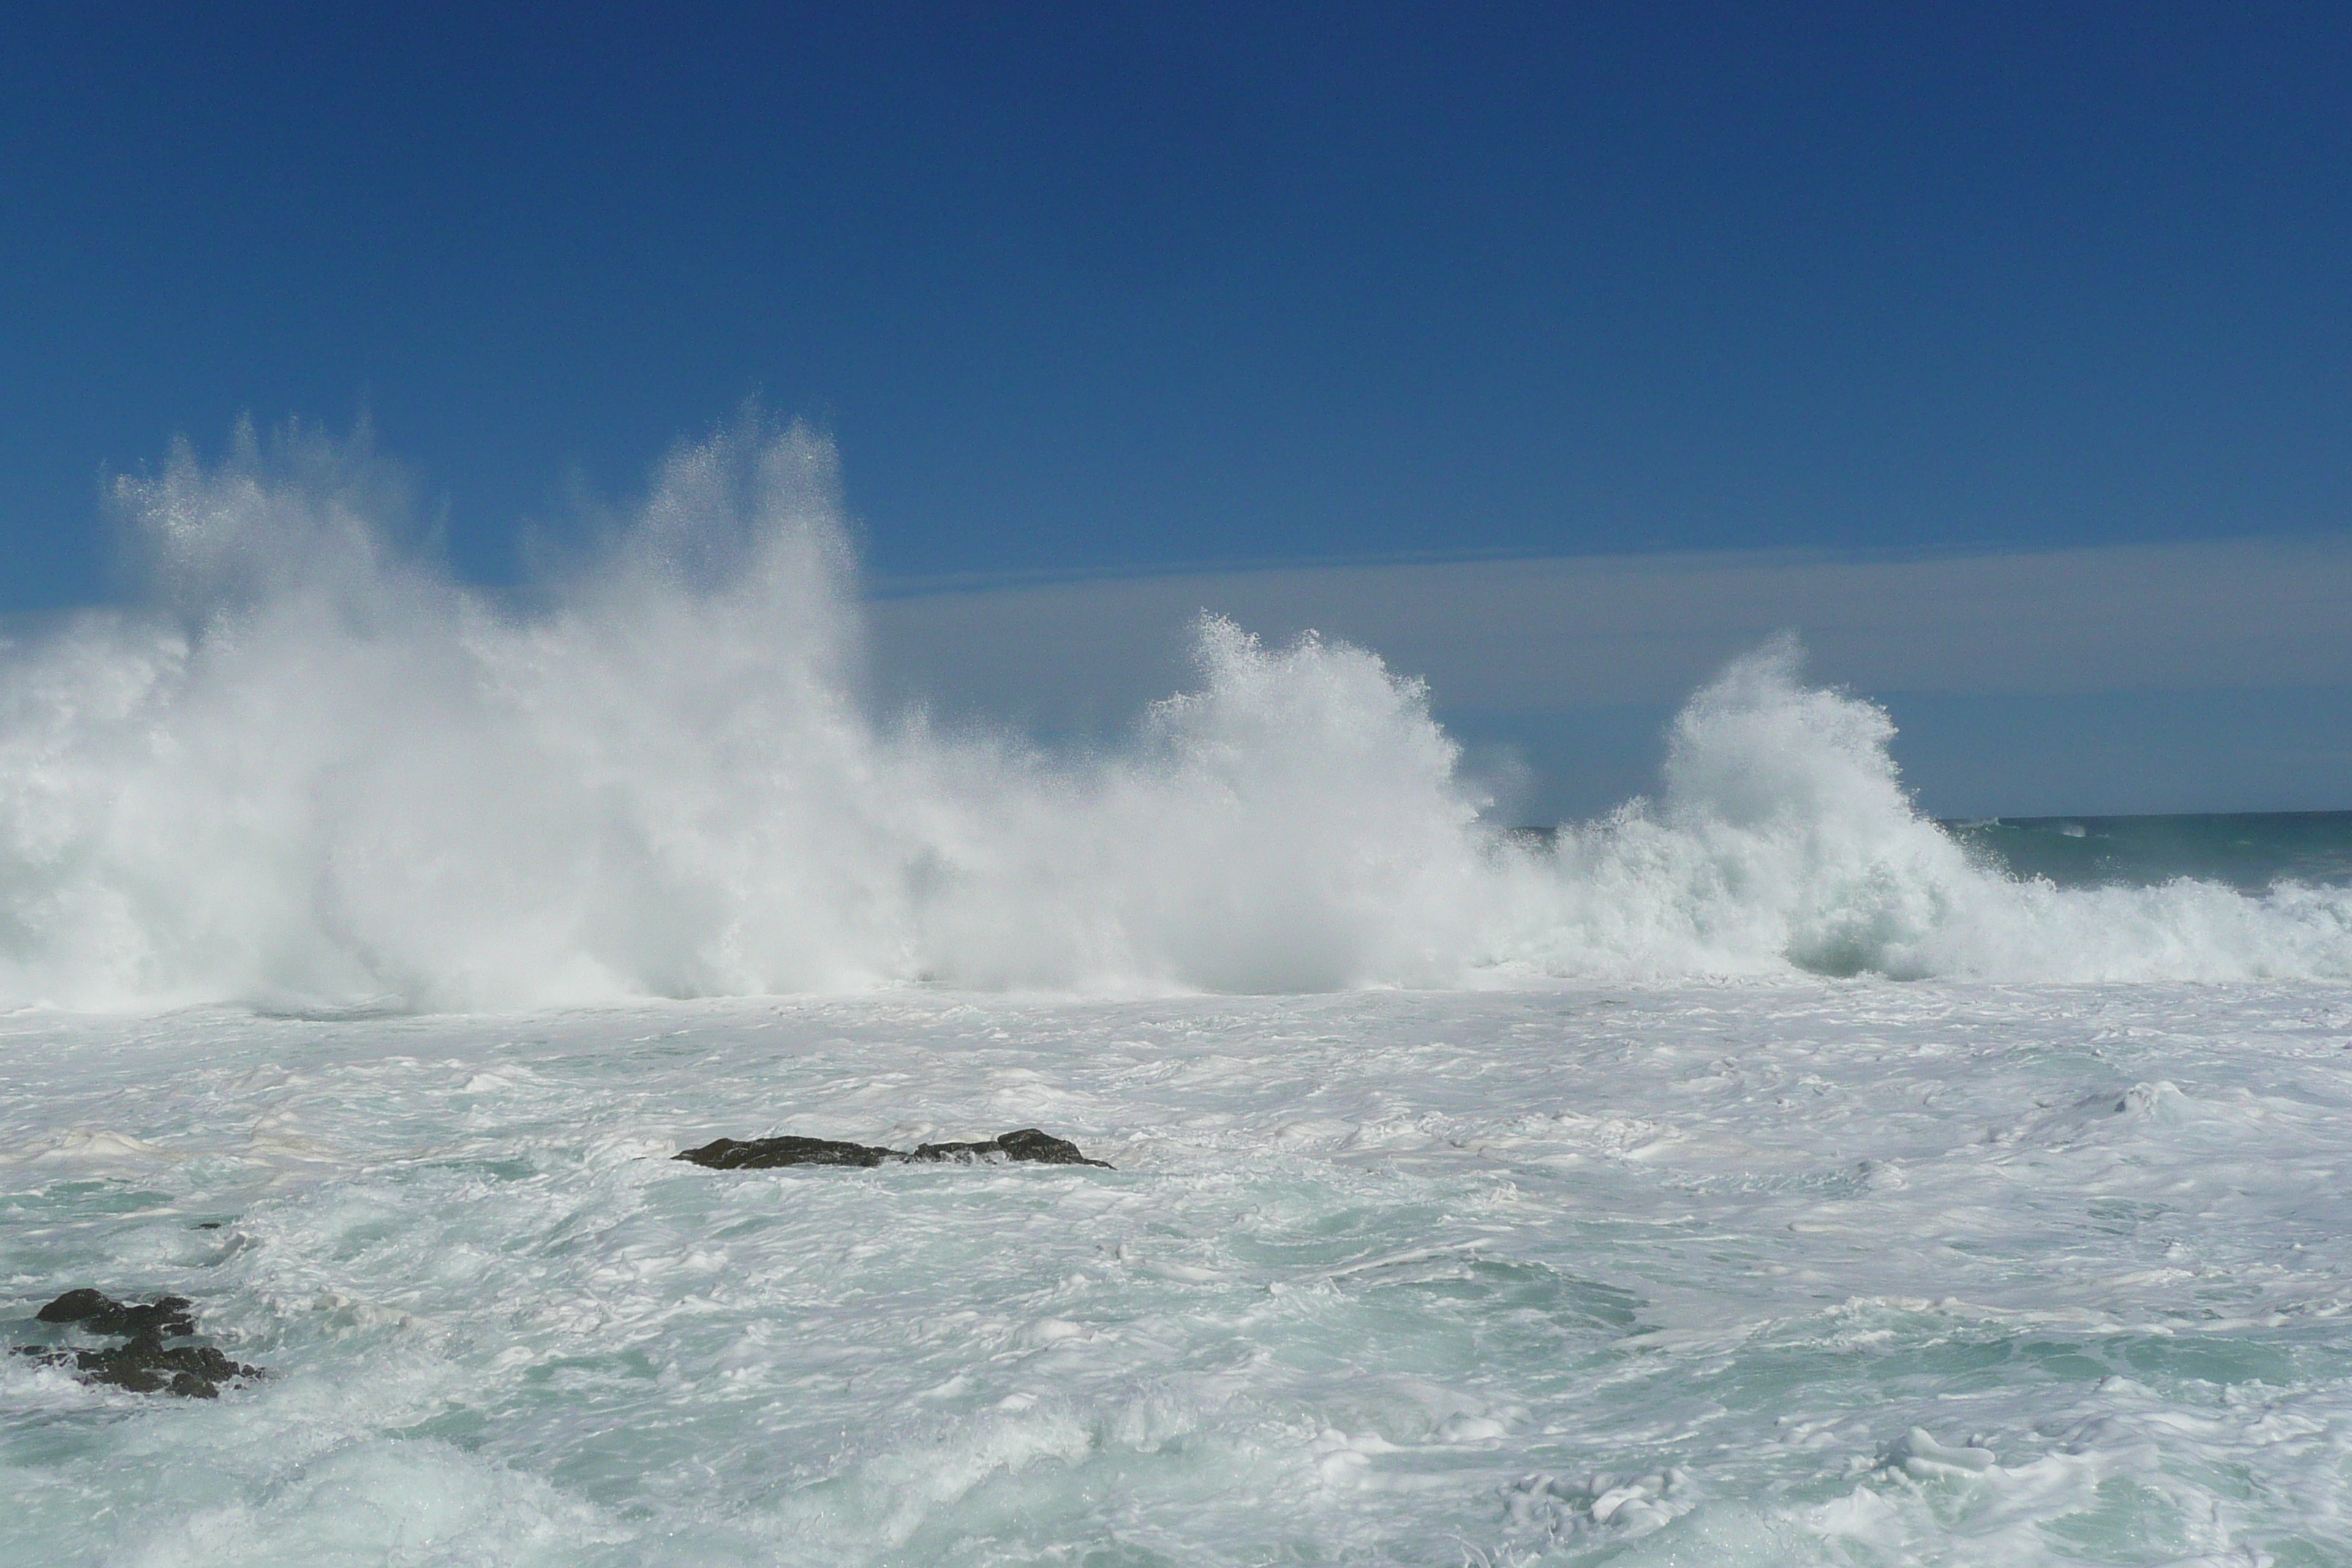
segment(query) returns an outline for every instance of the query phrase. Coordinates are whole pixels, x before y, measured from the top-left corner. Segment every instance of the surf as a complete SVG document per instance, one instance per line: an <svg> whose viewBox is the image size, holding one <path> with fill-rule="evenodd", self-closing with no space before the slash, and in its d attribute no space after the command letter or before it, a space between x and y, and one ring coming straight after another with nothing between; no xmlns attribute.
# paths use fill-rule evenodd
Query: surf
<svg viewBox="0 0 2352 1568"><path fill-rule="evenodd" d="M843 992L918 984L1111 994L1476 986L1551 976L1962 975L2000 979L2334 977L2352 973L2352 907L2344 889L2285 883L2257 894L2185 878L2150 888L2071 888L2014 875L1919 812L1891 757L1892 722L1867 699L1806 684L1793 640L1757 649L1694 696L1672 726L1659 793L1535 845L1496 831L1421 684L1364 649L1311 636L1276 647L1213 615L1197 627L1193 684L1144 710L1116 746L1070 749L876 700L835 453L818 434L745 417L667 458L640 503L597 544L514 593L462 584L436 562L388 468L362 443L245 432L212 463L186 446L112 492L137 577L131 601L17 635L0 655L0 997L18 1005L145 1009L213 1001L459 1011L616 999Z"/></svg>

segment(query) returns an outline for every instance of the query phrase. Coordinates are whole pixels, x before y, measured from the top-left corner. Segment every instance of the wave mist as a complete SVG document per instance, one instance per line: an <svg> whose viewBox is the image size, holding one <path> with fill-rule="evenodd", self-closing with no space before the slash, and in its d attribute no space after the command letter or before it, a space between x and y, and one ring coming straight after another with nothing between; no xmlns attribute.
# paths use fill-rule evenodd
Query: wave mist
<svg viewBox="0 0 2352 1568"><path fill-rule="evenodd" d="M1794 645L1776 644L1734 664L1675 720L1662 793L1536 849L1492 835L1422 688L1364 650L1310 637L1276 649L1213 617L1199 628L1196 686L1151 707L1115 751L1065 752L876 710L862 695L862 632L831 447L808 432L741 424L666 461L640 510L590 559L544 585L529 608L457 584L400 538L398 495L364 451L306 437L239 442L214 467L180 447L158 477L121 481L116 494L146 589L134 608L85 613L0 651L0 1001L84 1008L216 1000L491 1009L610 998L854 989L906 983L1110 992L1472 984L1535 975L1965 974L2022 979L2352 974L2352 906L2342 892L2286 887L2255 899L2207 884L2072 892L1990 871L1913 808L1886 751L1893 727L1874 704L1801 684Z"/></svg>

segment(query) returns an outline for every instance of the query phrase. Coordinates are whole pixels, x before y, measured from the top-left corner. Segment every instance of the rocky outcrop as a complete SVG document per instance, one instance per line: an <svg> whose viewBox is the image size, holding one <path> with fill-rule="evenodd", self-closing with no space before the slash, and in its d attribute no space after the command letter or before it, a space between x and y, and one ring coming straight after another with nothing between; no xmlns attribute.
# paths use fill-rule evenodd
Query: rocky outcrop
<svg viewBox="0 0 2352 1568"><path fill-rule="evenodd" d="M1003 1161L1114 1168L1107 1162L1088 1158L1074 1144L1034 1128L1014 1131L983 1142L925 1143L909 1152L815 1138L785 1136L747 1141L720 1138L700 1147L681 1152L674 1158L717 1170L761 1169L797 1165L876 1166L887 1163L994 1163Z"/></svg>
<svg viewBox="0 0 2352 1568"><path fill-rule="evenodd" d="M78 1324L93 1333L110 1336L185 1336L194 1333L192 1303L185 1298L164 1296L147 1305L127 1304L116 1301L95 1289L84 1288L67 1292L44 1306L36 1316L39 1321L55 1324Z"/></svg>
<svg viewBox="0 0 2352 1568"><path fill-rule="evenodd" d="M743 1142L723 1137L698 1148L682 1152L674 1158L717 1169L755 1169L795 1165L876 1166L887 1160L905 1160L907 1156L887 1149L808 1137L781 1136Z"/></svg>
<svg viewBox="0 0 2352 1568"><path fill-rule="evenodd" d="M921 1144L906 1158L917 1161L948 1161L964 1163L998 1160L1113 1168L1108 1163L1086 1157L1075 1144L1032 1128L1007 1132L987 1142Z"/></svg>
<svg viewBox="0 0 2352 1568"><path fill-rule="evenodd" d="M201 1345L166 1346L165 1339L191 1337L196 1331L189 1300L167 1295L147 1304L122 1303L92 1288L69 1290L44 1306L36 1316L44 1323L79 1328L96 1336L123 1338L127 1342L109 1350L46 1346L16 1346L16 1353L74 1371L86 1381L138 1392L163 1392L185 1397L216 1398L221 1383L263 1375L261 1369L234 1361L215 1347Z"/></svg>

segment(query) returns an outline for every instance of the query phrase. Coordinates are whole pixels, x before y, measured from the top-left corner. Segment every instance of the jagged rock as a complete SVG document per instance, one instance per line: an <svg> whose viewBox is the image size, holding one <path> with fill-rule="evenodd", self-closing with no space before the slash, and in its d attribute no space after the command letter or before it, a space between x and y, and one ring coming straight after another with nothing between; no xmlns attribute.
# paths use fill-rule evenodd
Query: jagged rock
<svg viewBox="0 0 2352 1568"><path fill-rule="evenodd" d="M17 1345L16 1352L47 1364L72 1368L88 1381L140 1392L165 1392L186 1397L216 1398L220 1382L262 1375L262 1369L236 1362L210 1345L165 1346L164 1338L192 1336L195 1325L187 1299L167 1296L145 1305L121 1303L92 1288L69 1290L43 1307L36 1316L43 1322L78 1326L101 1336L126 1338L127 1343L107 1350Z"/></svg>
<svg viewBox="0 0 2352 1568"><path fill-rule="evenodd" d="M153 1334L176 1337L193 1334L194 1327L188 1299L166 1295L147 1305L120 1303L94 1289L85 1288L68 1291L43 1307L36 1316L42 1322L81 1325L92 1332L109 1336Z"/></svg>
<svg viewBox="0 0 2352 1568"><path fill-rule="evenodd" d="M236 1362L213 1346L166 1347L156 1335L140 1335L113 1351L86 1350L46 1352L39 1358L49 1364L71 1364L90 1382L118 1386L132 1392L166 1392L184 1397L215 1398L221 1382L260 1375L258 1368Z"/></svg>
<svg viewBox="0 0 2352 1568"><path fill-rule="evenodd" d="M803 1164L874 1166L886 1163L984 1162L997 1160L1113 1168L1106 1162L1087 1158L1073 1144L1032 1127L1015 1131L982 1142L925 1143L910 1152L841 1142L797 1136L782 1136L748 1141L721 1138L698 1148L683 1151L673 1158L716 1169L762 1169Z"/></svg>

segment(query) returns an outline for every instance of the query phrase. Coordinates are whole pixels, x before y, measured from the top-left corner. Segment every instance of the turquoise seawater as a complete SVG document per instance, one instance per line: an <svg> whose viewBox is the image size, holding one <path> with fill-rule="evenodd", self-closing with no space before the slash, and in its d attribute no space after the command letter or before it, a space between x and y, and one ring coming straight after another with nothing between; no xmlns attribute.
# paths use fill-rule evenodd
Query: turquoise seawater
<svg viewBox="0 0 2352 1568"><path fill-rule="evenodd" d="M2218 883L2255 893L2284 882L2332 887L2352 886L2352 811L2008 817L1945 822L1946 829L2013 875L2045 879L2063 887L2151 886L2182 878Z"/></svg>

